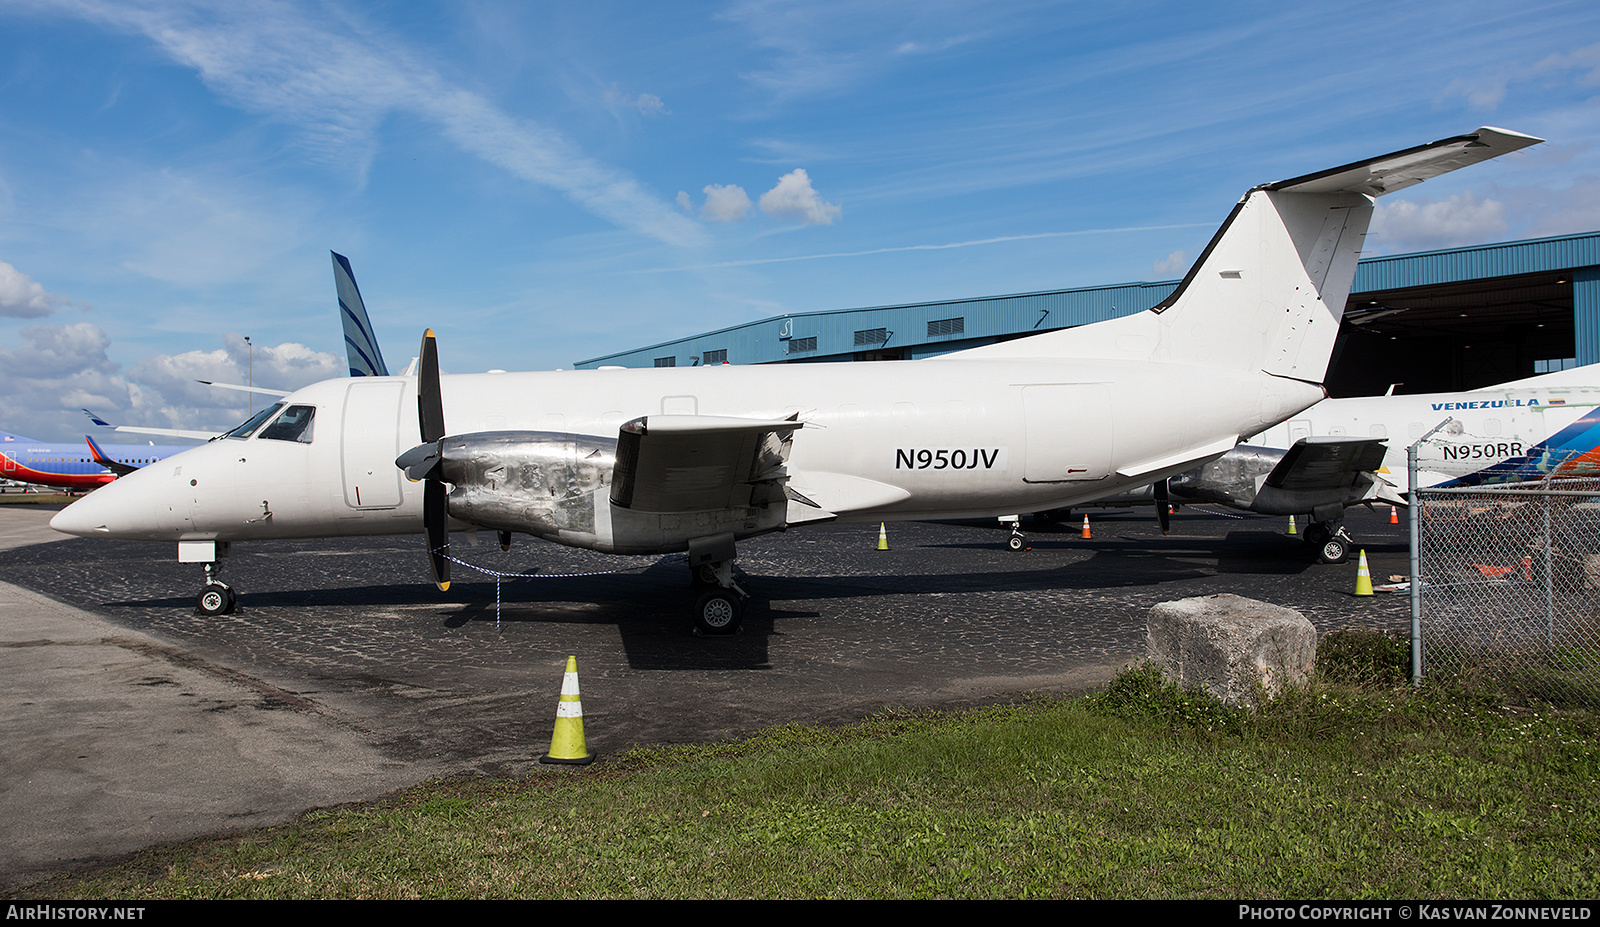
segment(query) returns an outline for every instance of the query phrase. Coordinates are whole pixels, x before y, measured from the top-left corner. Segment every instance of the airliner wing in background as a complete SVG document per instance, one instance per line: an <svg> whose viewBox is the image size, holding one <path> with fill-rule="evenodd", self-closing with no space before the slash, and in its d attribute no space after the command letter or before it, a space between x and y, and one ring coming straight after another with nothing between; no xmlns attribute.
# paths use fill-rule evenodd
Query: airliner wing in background
<svg viewBox="0 0 1600 927"><path fill-rule="evenodd" d="M167 429L139 426L115 425L105 421L87 409L82 409L94 424L101 427L110 428L119 432L186 438L194 440L207 441L218 436L221 432L174 429Z"/></svg>

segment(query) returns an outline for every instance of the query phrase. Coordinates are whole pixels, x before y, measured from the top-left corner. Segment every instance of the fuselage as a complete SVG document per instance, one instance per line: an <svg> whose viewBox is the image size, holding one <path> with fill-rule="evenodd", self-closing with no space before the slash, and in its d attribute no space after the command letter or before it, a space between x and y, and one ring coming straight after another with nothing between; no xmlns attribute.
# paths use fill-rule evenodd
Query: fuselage
<svg viewBox="0 0 1600 927"><path fill-rule="evenodd" d="M1064 506L1162 478L1220 454L1241 437L1292 415L1324 396L1320 386L1259 373L1146 361L937 358L927 361L447 375L441 386L448 434L523 431L615 439L620 425L640 417L691 415L800 420L787 464L788 486L809 501L789 523L822 513L830 519L866 521L983 516ZM414 378L364 377L317 383L280 400L284 409L314 408L313 425L293 440L269 438L270 422L248 437L224 437L131 474L77 502L51 522L57 529L78 535L151 540L237 540L420 532L423 493L395 467L395 457L420 442Z"/></svg>

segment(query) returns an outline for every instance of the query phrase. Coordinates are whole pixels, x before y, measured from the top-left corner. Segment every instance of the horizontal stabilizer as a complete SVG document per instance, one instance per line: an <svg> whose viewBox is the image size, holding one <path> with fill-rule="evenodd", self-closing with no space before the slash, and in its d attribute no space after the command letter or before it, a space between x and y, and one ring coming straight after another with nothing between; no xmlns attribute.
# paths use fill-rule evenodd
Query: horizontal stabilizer
<svg viewBox="0 0 1600 927"><path fill-rule="evenodd" d="M1433 177L1540 143L1542 139L1502 129L1483 127L1471 133L1303 176L1265 185L1268 190L1299 193L1324 193L1347 192L1378 196L1411 186Z"/></svg>

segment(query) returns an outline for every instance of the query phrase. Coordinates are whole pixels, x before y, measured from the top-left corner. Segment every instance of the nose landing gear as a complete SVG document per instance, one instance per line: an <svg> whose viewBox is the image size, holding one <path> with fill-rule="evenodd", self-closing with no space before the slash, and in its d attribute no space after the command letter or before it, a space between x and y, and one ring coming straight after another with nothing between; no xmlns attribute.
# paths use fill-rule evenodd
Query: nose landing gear
<svg viewBox="0 0 1600 927"><path fill-rule="evenodd" d="M196 613L207 616L215 616L234 613L237 605L237 595L234 589L217 578L223 560L229 555L230 543L205 540L179 541L179 563L200 563L204 565L205 581L196 599Z"/></svg>

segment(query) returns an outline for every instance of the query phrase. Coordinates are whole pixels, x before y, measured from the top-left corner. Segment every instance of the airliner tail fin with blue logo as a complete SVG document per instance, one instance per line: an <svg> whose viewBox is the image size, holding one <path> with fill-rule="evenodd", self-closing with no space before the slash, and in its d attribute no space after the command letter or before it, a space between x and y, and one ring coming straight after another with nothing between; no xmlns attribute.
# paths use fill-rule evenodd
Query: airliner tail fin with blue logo
<svg viewBox="0 0 1600 927"><path fill-rule="evenodd" d="M345 340L350 376L390 376L389 371L385 364L348 259L336 252L331 252L335 282Z"/></svg>

